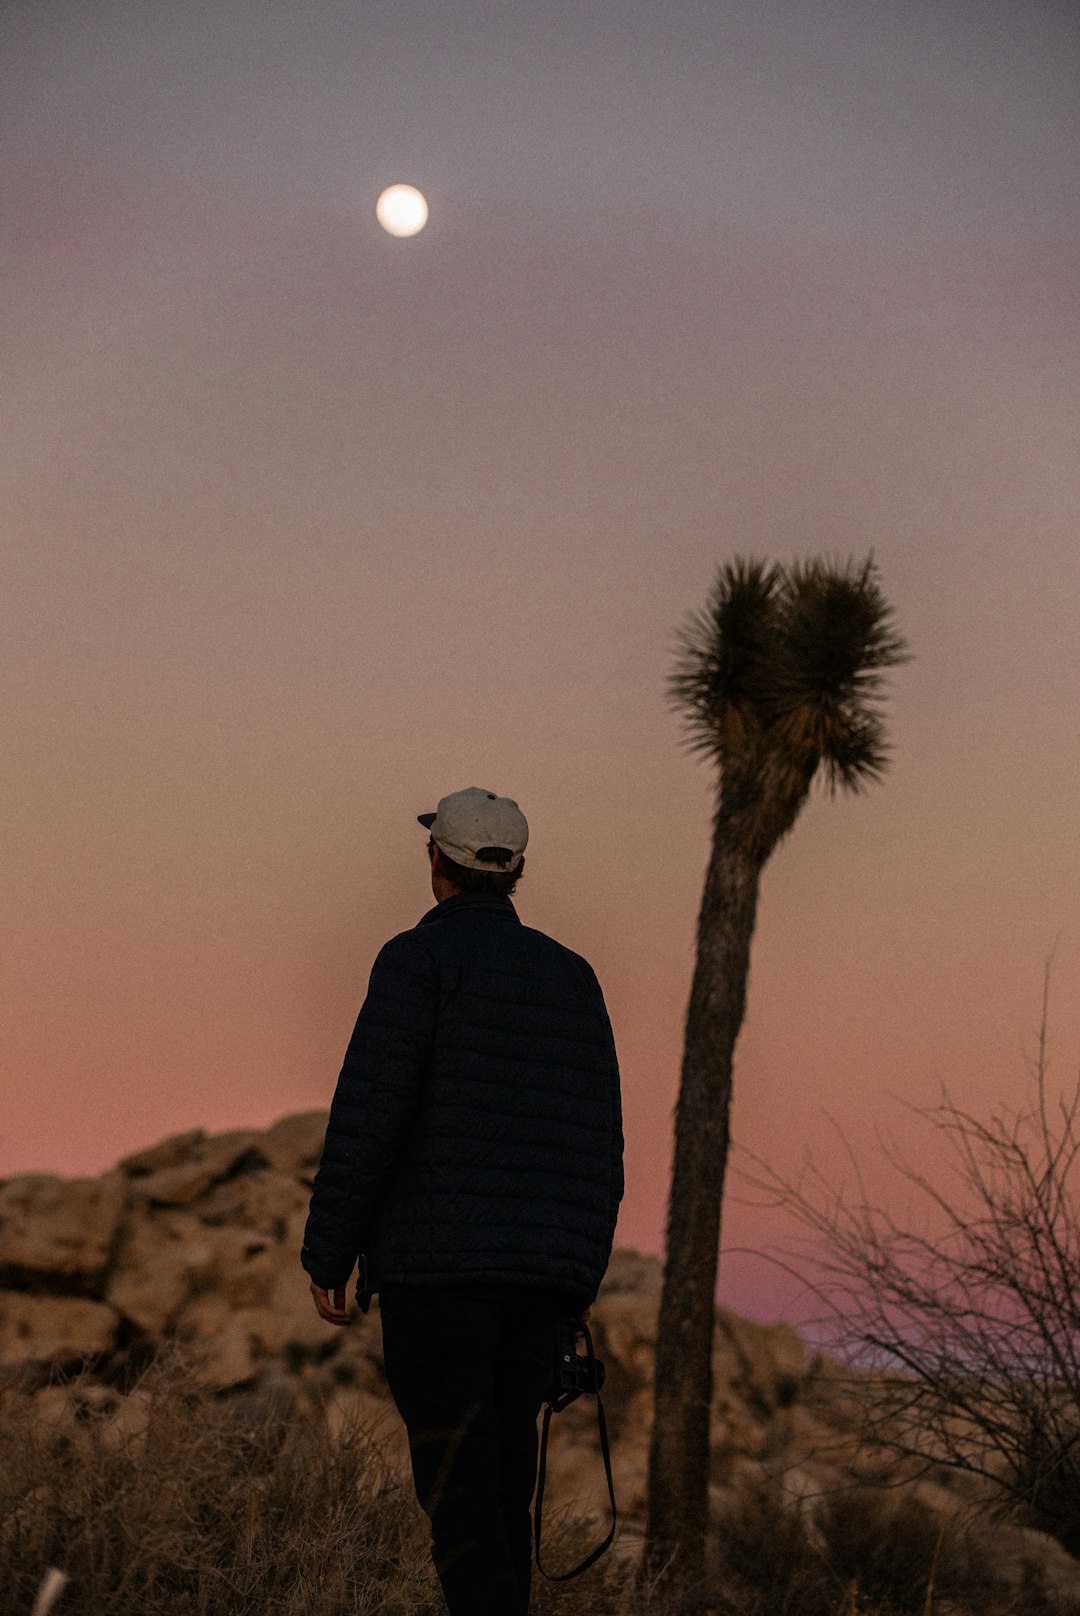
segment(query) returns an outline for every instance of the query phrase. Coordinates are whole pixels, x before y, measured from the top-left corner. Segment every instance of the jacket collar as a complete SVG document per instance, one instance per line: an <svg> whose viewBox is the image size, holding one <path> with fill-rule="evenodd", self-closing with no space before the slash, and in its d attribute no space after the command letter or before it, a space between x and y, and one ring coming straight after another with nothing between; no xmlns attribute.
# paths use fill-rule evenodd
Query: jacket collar
<svg viewBox="0 0 1080 1616"><path fill-rule="evenodd" d="M520 919L512 902L509 898L481 894L459 893L433 907L422 916L417 925L422 925L450 918L465 911L482 911L496 918L520 924Z"/></svg>

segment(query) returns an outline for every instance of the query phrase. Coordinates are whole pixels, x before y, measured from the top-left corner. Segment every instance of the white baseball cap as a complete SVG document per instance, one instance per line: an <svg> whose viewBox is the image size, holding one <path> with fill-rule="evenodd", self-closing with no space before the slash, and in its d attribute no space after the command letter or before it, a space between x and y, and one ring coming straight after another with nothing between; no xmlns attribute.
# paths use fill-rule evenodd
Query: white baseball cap
<svg viewBox="0 0 1080 1616"><path fill-rule="evenodd" d="M465 868L507 873L518 868L528 840L528 824L516 802L486 789L473 786L442 797L435 812L418 815L418 822L429 830L437 845L456 863ZM480 852L489 853L502 849L510 855L509 860L479 857Z"/></svg>

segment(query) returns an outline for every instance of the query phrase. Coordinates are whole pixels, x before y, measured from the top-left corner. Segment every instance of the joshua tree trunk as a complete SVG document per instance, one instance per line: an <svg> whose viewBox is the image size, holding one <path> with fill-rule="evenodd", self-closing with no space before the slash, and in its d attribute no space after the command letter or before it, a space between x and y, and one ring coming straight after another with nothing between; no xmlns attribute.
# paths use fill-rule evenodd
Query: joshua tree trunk
<svg viewBox="0 0 1080 1616"><path fill-rule="evenodd" d="M882 775L889 750L877 704L883 669L909 659L879 586L872 558L843 566L816 560L781 567L737 557L720 567L705 611L693 614L680 636L681 652L669 685L673 701L689 721L692 749L710 758L717 770L718 797L710 858L698 921L696 966L687 1013L667 1230L667 1250L657 1336L654 1412L648 1475L648 1528L638 1583L662 1578L669 1610L692 1611L705 1605L714 1306L723 1189L728 1154L733 1055L744 1015L761 871L778 843L792 829L820 767L830 788L856 791Z"/></svg>
<svg viewBox="0 0 1080 1616"><path fill-rule="evenodd" d="M689 1593L702 1586L708 1502L709 1417L712 1395L712 1346L721 1203L728 1149L733 1050L744 1016L751 940L755 923L760 869L718 841L713 850L699 914L697 960L689 1004L675 1134L675 1155L667 1234L667 1253L658 1328L654 1418L649 1461L647 1567L654 1574L670 1562L671 1590Z"/></svg>
<svg viewBox="0 0 1080 1616"><path fill-rule="evenodd" d="M668 1218L666 1259L658 1325L654 1417L649 1459L647 1539L641 1570L646 1577L663 1574L669 1593L688 1609L703 1601L708 1506L712 1348L722 1193L728 1152L733 1054L745 1011L751 944L755 923L761 870L773 847L795 818L809 787L808 780L777 816L762 812L762 791L754 792L751 824L743 792L727 793L718 810L698 923L696 965L687 1014L680 1092L676 1114L675 1155Z"/></svg>

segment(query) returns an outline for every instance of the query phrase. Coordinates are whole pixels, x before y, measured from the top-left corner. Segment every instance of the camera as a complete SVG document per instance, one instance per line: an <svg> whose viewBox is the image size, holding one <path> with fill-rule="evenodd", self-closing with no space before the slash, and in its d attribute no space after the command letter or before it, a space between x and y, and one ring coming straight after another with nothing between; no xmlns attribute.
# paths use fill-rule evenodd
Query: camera
<svg viewBox="0 0 1080 1616"><path fill-rule="evenodd" d="M576 1317L560 1318L557 1334L553 1382L550 1399L560 1410L583 1393L598 1394L604 1383L605 1365L593 1355L580 1355L577 1350L577 1334L582 1325ZM592 1337L586 1336L590 1346Z"/></svg>
<svg viewBox="0 0 1080 1616"><path fill-rule="evenodd" d="M605 1416L601 1391L605 1376L604 1364L596 1358L591 1334L585 1321L575 1316L559 1318L556 1331L552 1382L547 1395L540 1445L534 1520L536 1565L549 1580L566 1581L588 1568L604 1553L614 1539L617 1522L617 1513ZM554 1576L542 1566L540 1555L542 1511L546 1472L547 1447L551 1418L584 1392L595 1394L599 1435L612 1511L611 1526L604 1541L592 1550L573 1570ZM577 1338L579 1333L585 1337L587 1355L578 1355Z"/></svg>

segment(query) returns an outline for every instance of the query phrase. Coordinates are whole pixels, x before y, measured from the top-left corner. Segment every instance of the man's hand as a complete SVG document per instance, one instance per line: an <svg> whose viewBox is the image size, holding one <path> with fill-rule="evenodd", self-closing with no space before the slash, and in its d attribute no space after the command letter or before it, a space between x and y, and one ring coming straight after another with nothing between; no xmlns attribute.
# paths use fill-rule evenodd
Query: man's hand
<svg viewBox="0 0 1080 1616"><path fill-rule="evenodd" d="M350 1321L345 1303L346 1291L345 1285L337 1286L332 1293L311 1283L310 1288L318 1314L327 1323L345 1327Z"/></svg>
<svg viewBox="0 0 1080 1616"><path fill-rule="evenodd" d="M582 1323L588 1324L591 1317L591 1306L580 1310L577 1316ZM576 1340L584 1339L584 1332L580 1330L576 1332Z"/></svg>

